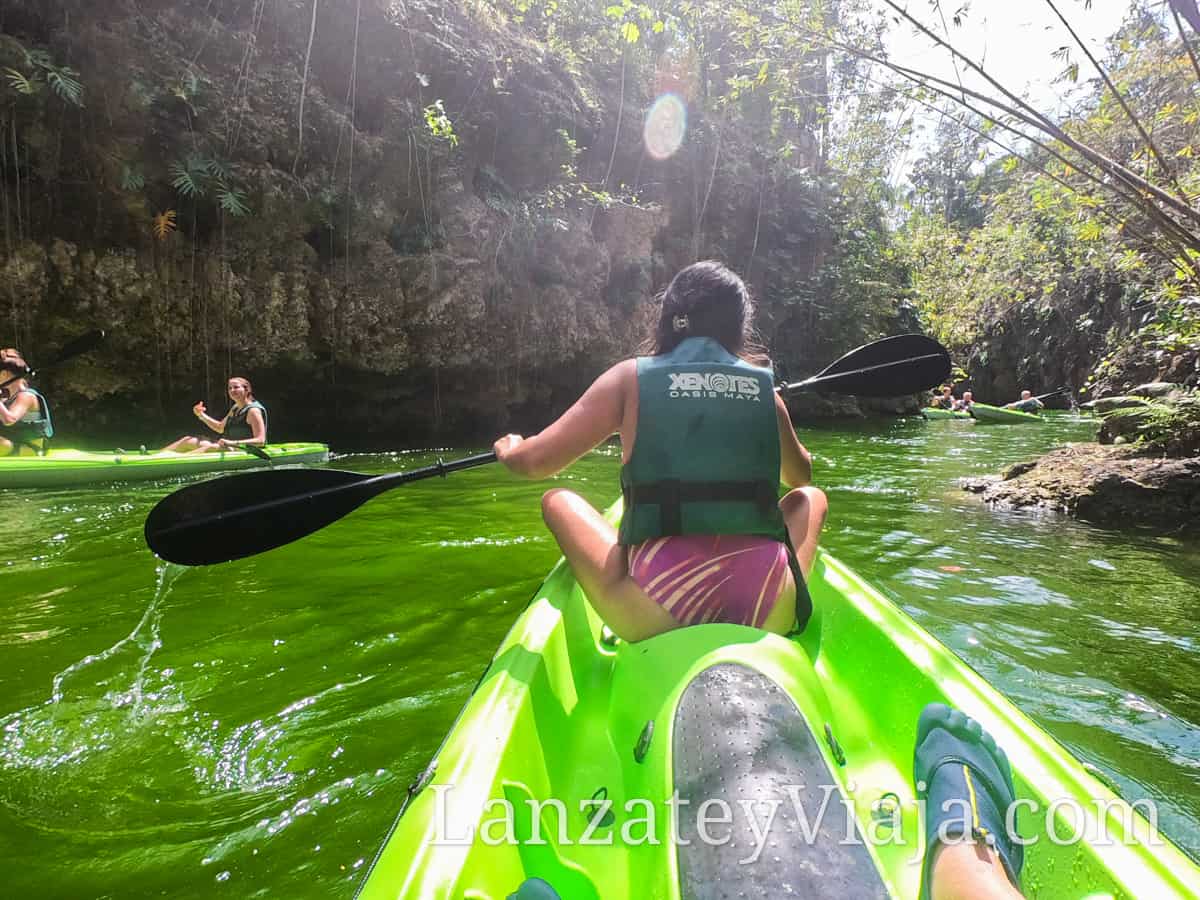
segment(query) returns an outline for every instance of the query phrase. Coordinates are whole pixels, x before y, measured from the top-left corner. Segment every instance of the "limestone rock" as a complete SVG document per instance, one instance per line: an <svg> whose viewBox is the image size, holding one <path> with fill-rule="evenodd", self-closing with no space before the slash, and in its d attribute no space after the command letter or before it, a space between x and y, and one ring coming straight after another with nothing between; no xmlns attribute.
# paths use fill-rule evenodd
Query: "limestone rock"
<svg viewBox="0 0 1200 900"><path fill-rule="evenodd" d="M964 479L963 489L980 495L985 502L1007 508L1041 508L1055 510L1104 526L1118 527L1133 523L1167 529L1200 527L1200 458L1170 459L1147 457L1130 447L1107 447L1095 444L1081 444L1055 450L1039 459L1010 468L1003 478Z"/></svg>

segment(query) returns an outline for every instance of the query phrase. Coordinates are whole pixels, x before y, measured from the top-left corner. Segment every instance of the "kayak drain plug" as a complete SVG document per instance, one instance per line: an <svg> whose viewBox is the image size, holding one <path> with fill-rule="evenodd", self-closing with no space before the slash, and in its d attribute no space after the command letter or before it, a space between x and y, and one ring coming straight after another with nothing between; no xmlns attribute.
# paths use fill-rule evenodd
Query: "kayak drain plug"
<svg viewBox="0 0 1200 900"><path fill-rule="evenodd" d="M611 827L615 821L615 816L612 810L612 805L608 798L607 786L601 786L595 791L590 800L584 802L583 809L586 820L591 828L604 828Z"/></svg>
<svg viewBox="0 0 1200 900"><path fill-rule="evenodd" d="M893 792L889 791L883 794L872 804L871 811L872 820L877 826L891 830L899 824L901 804L899 796Z"/></svg>
<svg viewBox="0 0 1200 900"><path fill-rule="evenodd" d="M653 720L648 720L641 733L634 749L634 757L636 762L641 763L644 759L649 748L652 739L654 728L654 724Z"/></svg>
<svg viewBox="0 0 1200 900"><path fill-rule="evenodd" d="M832 729L829 723L825 723L824 728L825 737L828 745L835 759L839 766L845 766L846 762L846 758L842 748L834 736Z"/></svg>

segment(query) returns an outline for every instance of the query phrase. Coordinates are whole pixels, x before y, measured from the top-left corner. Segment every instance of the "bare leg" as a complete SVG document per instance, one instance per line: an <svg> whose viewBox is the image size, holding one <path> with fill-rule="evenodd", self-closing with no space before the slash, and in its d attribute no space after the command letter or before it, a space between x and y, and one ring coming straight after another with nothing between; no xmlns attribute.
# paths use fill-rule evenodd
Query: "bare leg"
<svg viewBox="0 0 1200 900"><path fill-rule="evenodd" d="M198 439L195 447L189 452L208 452L222 449L218 443L202 439Z"/></svg>
<svg viewBox="0 0 1200 900"><path fill-rule="evenodd" d="M595 508L577 494L564 489L553 489L543 494L542 507L544 520L561 548L579 583L605 624L623 640L634 642L680 627L680 623L653 600L629 577L625 549L617 543L617 533Z"/></svg>
<svg viewBox="0 0 1200 900"><path fill-rule="evenodd" d="M187 452L196 449L200 442L200 439L192 436L185 436L170 444L163 448L164 451Z"/></svg>
<svg viewBox="0 0 1200 900"><path fill-rule="evenodd" d="M807 486L790 490L779 502L798 562L805 577L809 577L816 555L820 533L828 512L828 503L825 493L816 487Z"/></svg>
<svg viewBox="0 0 1200 900"><path fill-rule="evenodd" d="M936 847L930 878L932 900L1020 900L1023 896L1011 883L997 853L986 845L972 842L968 843L940 844Z"/></svg>
<svg viewBox="0 0 1200 900"><path fill-rule="evenodd" d="M810 574L816 553L821 529L826 517L828 506L824 493L815 487L805 487L792 490L781 499L779 504L802 572L806 579ZM790 633L796 621L796 595L795 586L789 573L787 585L762 626L764 630L783 635Z"/></svg>
<svg viewBox="0 0 1200 900"><path fill-rule="evenodd" d="M14 450L14 445L7 438L0 437L0 456L15 455Z"/></svg>

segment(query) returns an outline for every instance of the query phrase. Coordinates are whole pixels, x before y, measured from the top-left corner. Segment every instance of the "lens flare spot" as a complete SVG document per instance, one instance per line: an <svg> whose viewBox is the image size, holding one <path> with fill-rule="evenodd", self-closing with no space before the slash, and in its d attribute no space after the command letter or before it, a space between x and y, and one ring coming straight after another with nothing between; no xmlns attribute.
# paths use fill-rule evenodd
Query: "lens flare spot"
<svg viewBox="0 0 1200 900"><path fill-rule="evenodd" d="M643 133L646 150L653 158L661 160L669 158L678 150L682 143L686 132L686 106L680 97L669 92L657 98L646 114Z"/></svg>

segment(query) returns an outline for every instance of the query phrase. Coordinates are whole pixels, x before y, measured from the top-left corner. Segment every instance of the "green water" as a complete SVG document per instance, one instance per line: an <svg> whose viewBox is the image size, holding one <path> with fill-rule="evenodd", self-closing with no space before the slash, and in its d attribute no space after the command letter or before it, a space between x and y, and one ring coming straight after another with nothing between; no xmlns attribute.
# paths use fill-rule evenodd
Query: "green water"
<svg viewBox="0 0 1200 900"><path fill-rule="evenodd" d="M154 502L178 484L158 483L60 491L0 491L4 542L0 557L0 861L12 896L349 896L382 841L411 780L428 762L495 647L558 554L538 518L538 497L547 485L524 483L489 467L393 490L311 539L241 563L192 571L158 564L142 544L141 525ZM1043 427L919 421L802 429L832 506L824 544L895 600L1082 758L1111 774L1127 798L1153 797L1164 830L1195 856L1200 850L1200 546L1175 537L1108 533L1053 516L998 514L954 486L958 476L989 473L1068 440L1087 439L1092 424L1062 417ZM616 494L616 448L591 454L558 479L602 505ZM380 473L425 464L435 453L343 457L338 466ZM476 449L442 451L449 459Z"/></svg>

